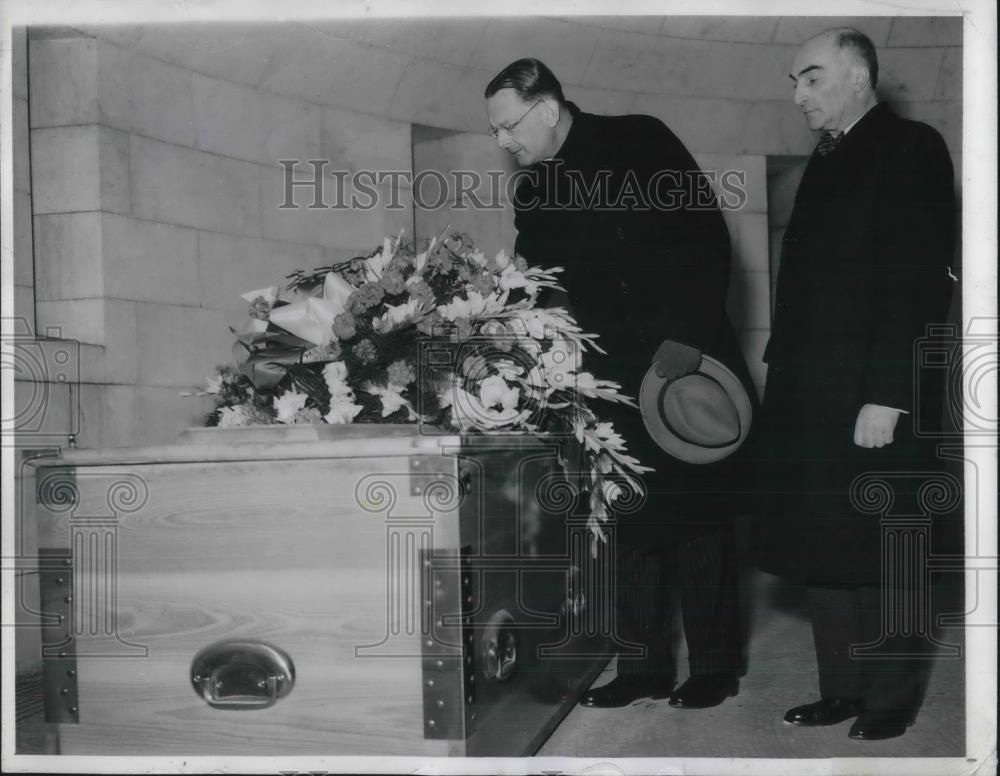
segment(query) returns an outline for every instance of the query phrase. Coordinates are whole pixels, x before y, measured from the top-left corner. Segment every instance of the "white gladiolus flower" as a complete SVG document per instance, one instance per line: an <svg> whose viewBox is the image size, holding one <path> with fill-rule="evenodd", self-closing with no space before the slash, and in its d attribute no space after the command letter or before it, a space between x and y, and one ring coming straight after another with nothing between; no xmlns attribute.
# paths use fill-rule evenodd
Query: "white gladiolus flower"
<svg viewBox="0 0 1000 776"><path fill-rule="evenodd" d="M219 418L218 427L224 428L231 427L237 427L249 425L250 419L242 405L232 407L224 407L219 410Z"/></svg>
<svg viewBox="0 0 1000 776"><path fill-rule="evenodd" d="M419 301L412 299L400 305L386 305L385 312L380 318L382 327L386 330L393 328L414 317L419 307Z"/></svg>
<svg viewBox="0 0 1000 776"><path fill-rule="evenodd" d="M537 282L528 278L520 271L516 269L513 264L509 264L501 273L499 280L500 287L506 291L516 288L524 288L526 293L533 295L537 292L538 286Z"/></svg>
<svg viewBox="0 0 1000 776"><path fill-rule="evenodd" d="M431 240L426 251L416 255L414 261L414 275L406 282L416 282L420 275L426 263L427 258L433 251L436 245L437 237L431 238Z"/></svg>
<svg viewBox="0 0 1000 776"><path fill-rule="evenodd" d="M296 416L299 411L303 409L308 397L307 394L299 393L294 388L286 391L280 396L273 397L273 405L276 412L276 422L290 424L295 422Z"/></svg>
<svg viewBox="0 0 1000 776"><path fill-rule="evenodd" d="M456 386L452 390L452 421L463 430L468 428L495 429L513 425L523 419L523 414L512 408L508 409L496 410L484 405L482 401L477 397Z"/></svg>
<svg viewBox="0 0 1000 776"><path fill-rule="evenodd" d="M222 386L222 376L217 374L206 378L204 393L209 394L216 394L220 393Z"/></svg>
<svg viewBox="0 0 1000 776"><path fill-rule="evenodd" d="M323 370L323 376L333 394L340 391L334 391L334 386L344 385L346 388L347 368L345 362L341 361L327 363Z"/></svg>
<svg viewBox="0 0 1000 776"><path fill-rule="evenodd" d="M454 298L451 303L439 306L437 310L446 320L453 321L459 318L468 318L485 314L491 314L501 311L505 301L494 296L484 297L476 291L467 291L467 299Z"/></svg>
<svg viewBox="0 0 1000 776"><path fill-rule="evenodd" d="M518 388L510 388L505 380L499 374L484 379L480 388L480 400L485 407L501 406L505 410L514 410L519 402L520 391Z"/></svg>
<svg viewBox="0 0 1000 776"><path fill-rule="evenodd" d="M417 416L410 402L401 395L400 387L390 384L386 386L379 386L368 382L364 387L364 391L380 397L383 405L381 417L387 417L397 411L401 408L405 407L408 412L408 418L413 421Z"/></svg>
<svg viewBox="0 0 1000 776"><path fill-rule="evenodd" d="M359 405L354 404L349 400L342 399L338 400L331 399L331 404L329 412L324 416L324 420L329 424L347 424L352 422L354 418L363 408Z"/></svg>
<svg viewBox="0 0 1000 776"><path fill-rule="evenodd" d="M602 486L603 493L606 504L611 504L621 496L624 492L623 488L614 482L606 480Z"/></svg>
<svg viewBox="0 0 1000 776"><path fill-rule="evenodd" d="M378 281L382 276L386 267L393 257L391 238L385 236L381 252L374 255L364 260L365 270L365 276L367 281Z"/></svg>
<svg viewBox="0 0 1000 776"><path fill-rule="evenodd" d="M543 340L557 336L563 324L563 320L550 312L542 309L526 309L517 312L515 318L520 321L529 336L537 340Z"/></svg>

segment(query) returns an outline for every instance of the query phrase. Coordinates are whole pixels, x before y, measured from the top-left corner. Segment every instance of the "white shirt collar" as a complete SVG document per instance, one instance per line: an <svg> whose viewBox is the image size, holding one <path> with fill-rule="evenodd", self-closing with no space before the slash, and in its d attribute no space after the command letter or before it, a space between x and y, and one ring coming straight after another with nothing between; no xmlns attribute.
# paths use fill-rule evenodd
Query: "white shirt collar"
<svg viewBox="0 0 1000 776"><path fill-rule="evenodd" d="M875 107L874 104L872 107L862 113L843 130L842 134L846 135L871 109Z"/></svg>

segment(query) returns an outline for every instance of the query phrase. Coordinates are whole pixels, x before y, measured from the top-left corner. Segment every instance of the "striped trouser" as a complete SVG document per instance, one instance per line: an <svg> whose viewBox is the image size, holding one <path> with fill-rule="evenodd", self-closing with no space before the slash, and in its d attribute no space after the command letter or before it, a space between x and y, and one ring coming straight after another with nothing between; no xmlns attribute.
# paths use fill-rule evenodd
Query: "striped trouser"
<svg viewBox="0 0 1000 776"><path fill-rule="evenodd" d="M627 641L642 644L647 652L644 658L618 657L619 675L646 675L675 676L672 615L675 594L679 596L691 675L722 673L743 674L738 594L739 563L732 526L726 523L679 527L668 537L654 539L648 536L625 537L618 550L617 613L617 633Z"/></svg>

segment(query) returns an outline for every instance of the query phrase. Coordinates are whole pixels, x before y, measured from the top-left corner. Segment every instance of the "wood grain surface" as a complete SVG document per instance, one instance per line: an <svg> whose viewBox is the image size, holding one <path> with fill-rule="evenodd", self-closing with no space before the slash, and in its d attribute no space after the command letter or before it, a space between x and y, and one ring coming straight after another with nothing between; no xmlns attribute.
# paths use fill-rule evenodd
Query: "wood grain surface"
<svg viewBox="0 0 1000 776"><path fill-rule="evenodd" d="M394 577L388 573L389 535L434 533L434 546L444 547L457 536L457 511L437 511L409 491L409 458L396 456L328 460L203 462L84 467L66 471L82 492L79 501L95 513L110 486L124 475L139 477L149 493L140 507L116 517L48 510L42 532L46 546L68 546L73 534L80 724L60 726L61 752L69 754L235 754L280 755L448 754L448 741L424 740L417 590L390 580L413 578L408 565ZM193 690L190 662L202 648L233 637L260 640L284 650L293 660L297 678L292 693L267 709L235 711L212 708ZM358 648L385 641L391 627L390 606L396 611L410 657L358 656ZM107 590L113 591L115 614L107 614ZM83 563L85 550L103 560ZM398 589L403 600L389 602Z"/></svg>

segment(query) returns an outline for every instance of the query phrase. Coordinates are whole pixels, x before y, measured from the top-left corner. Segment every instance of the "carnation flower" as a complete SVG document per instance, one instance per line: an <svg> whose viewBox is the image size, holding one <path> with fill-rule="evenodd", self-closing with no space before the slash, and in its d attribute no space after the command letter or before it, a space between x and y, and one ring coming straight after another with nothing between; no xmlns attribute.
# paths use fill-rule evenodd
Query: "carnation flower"
<svg viewBox="0 0 1000 776"><path fill-rule="evenodd" d="M413 266L414 262L412 257L405 253L401 252L394 255L387 268L387 271L398 271L401 275L408 269Z"/></svg>
<svg viewBox="0 0 1000 776"><path fill-rule="evenodd" d="M527 270L528 266L527 262L525 258L519 255L517 255L514 260L514 266L517 271L523 272Z"/></svg>
<svg viewBox="0 0 1000 776"><path fill-rule="evenodd" d="M389 383L399 386L406 386L415 381L416 375L412 366L406 360L402 359L390 364L387 369Z"/></svg>
<svg viewBox="0 0 1000 776"><path fill-rule="evenodd" d="M341 340L348 340L352 338L356 335L356 319L351 313L345 312L336 316L333 322L333 331L335 336Z"/></svg>
<svg viewBox="0 0 1000 776"><path fill-rule="evenodd" d="M248 314L251 318L264 321L267 321L271 309L271 305L265 297L257 295L249 305L248 310Z"/></svg>
<svg viewBox="0 0 1000 776"><path fill-rule="evenodd" d="M294 388L286 391L280 396L273 397L273 404L276 414L276 421L284 424L294 423L297 414L305 405L309 395L299 392Z"/></svg>
<svg viewBox="0 0 1000 776"><path fill-rule="evenodd" d="M385 290L378 282L368 281L354 291L347 303L348 311L357 315L365 312L379 303L383 298L385 294Z"/></svg>
<svg viewBox="0 0 1000 776"><path fill-rule="evenodd" d="M494 291L495 287L493 276L488 273L480 273L473 277L471 284L472 288L481 295L486 296L490 294Z"/></svg>
<svg viewBox="0 0 1000 776"><path fill-rule="evenodd" d="M393 295L397 295L401 293L405 290L405 279L400 271L395 269L388 269L383 274L380 281L381 285L388 294Z"/></svg>
<svg viewBox="0 0 1000 776"><path fill-rule="evenodd" d="M428 254L426 261L425 269L434 271L440 274L446 274L453 270L455 266L454 260L449 251L440 248Z"/></svg>
<svg viewBox="0 0 1000 776"><path fill-rule="evenodd" d="M366 338L354 346L352 350L353 355L360 361L365 364L375 363L378 357L378 351L375 345L371 340Z"/></svg>

